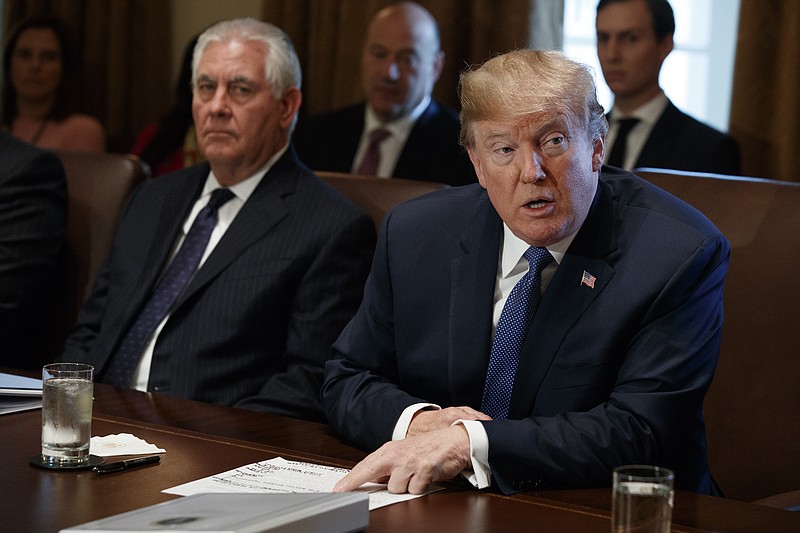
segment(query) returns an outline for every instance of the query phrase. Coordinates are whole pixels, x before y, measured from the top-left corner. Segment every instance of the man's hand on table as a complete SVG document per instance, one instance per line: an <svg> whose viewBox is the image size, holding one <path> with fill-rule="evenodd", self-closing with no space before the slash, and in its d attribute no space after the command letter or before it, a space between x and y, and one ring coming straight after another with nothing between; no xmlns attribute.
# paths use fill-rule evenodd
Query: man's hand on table
<svg viewBox="0 0 800 533"><path fill-rule="evenodd" d="M334 492L344 492L353 490L368 482L387 483L389 492L419 494L423 494L431 483L452 479L471 465L469 436L463 425L458 424L400 440L388 442L360 462L343 478L334 487Z"/></svg>

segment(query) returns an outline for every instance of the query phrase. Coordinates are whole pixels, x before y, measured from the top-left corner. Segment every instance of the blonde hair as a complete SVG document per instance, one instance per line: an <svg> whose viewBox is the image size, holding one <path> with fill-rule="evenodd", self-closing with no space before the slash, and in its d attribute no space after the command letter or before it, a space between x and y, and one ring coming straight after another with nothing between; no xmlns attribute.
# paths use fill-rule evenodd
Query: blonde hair
<svg viewBox="0 0 800 533"><path fill-rule="evenodd" d="M580 124L586 125L590 141L597 141L607 132L608 127L603 108L597 100L596 87L593 76L589 67L569 59L557 51L516 50L490 59L481 65L462 72L460 76L459 89L461 104L461 124L460 141L463 147L473 147L475 140L472 126L475 122L485 120L513 120L540 113L559 114L578 119Z"/></svg>

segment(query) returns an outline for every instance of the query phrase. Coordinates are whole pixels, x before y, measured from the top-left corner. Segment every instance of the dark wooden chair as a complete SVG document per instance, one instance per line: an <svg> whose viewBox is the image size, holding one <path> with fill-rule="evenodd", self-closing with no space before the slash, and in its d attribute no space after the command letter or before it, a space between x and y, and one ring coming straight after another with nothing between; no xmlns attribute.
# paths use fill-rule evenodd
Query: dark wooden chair
<svg viewBox="0 0 800 533"><path fill-rule="evenodd" d="M385 215L397 204L423 194L447 187L448 185L440 183L426 181L392 178L390 179L336 172L315 171L321 178L344 194L373 218L376 228L379 229Z"/></svg>
<svg viewBox="0 0 800 533"><path fill-rule="evenodd" d="M732 246L729 269L724 288L724 321L721 351L717 371L705 402L705 410L711 471L726 496L736 499L791 507L800 503L800 262L800 184L771 180L655 169L636 169L636 174L687 202L702 212L726 235Z"/></svg>
<svg viewBox="0 0 800 533"><path fill-rule="evenodd" d="M50 359L61 352L65 338L73 328L80 308L90 291L96 274L109 251L117 220L130 192L148 175L146 168L136 156L125 154L98 154L64 151L54 151L61 160L66 174L68 194L68 214L65 249L59 274L59 292L54 296L51 309L47 310L49 326L42 336L42 354L45 359Z"/></svg>

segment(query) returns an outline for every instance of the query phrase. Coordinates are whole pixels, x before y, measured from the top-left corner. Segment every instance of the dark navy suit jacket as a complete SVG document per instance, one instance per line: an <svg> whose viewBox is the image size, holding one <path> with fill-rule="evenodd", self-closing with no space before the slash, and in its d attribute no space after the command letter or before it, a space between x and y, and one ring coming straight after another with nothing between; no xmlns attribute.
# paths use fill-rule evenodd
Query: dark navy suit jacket
<svg viewBox="0 0 800 533"><path fill-rule="evenodd" d="M722 290L730 246L722 234L697 210L625 171L602 174L591 210L546 289L523 348L510 405L509 420L483 422L489 438L489 459L494 483L505 493L536 488L608 486L615 465L645 463L674 468L679 488L710 493L702 405L717 362L722 322ZM475 185L437 191L397 207L385 220L361 308L334 345L334 358L326 364L323 406L331 424L347 438L373 450L387 441L403 409L417 402L432 402L444 407L466 405L479 409L490 355L493 300L503 224L482 187ZM585 272L597 278L593 287L580 283Z"/></svg>
<svg viewBox="0 0 800 533"><path fill-rule="evenodd" d="M662 115L656 123L643 147L633 168L648 167L732 175L739 175L741 171L739 149L735 139L705 124L682 112L670 101Z"/></svg>
<svg viewBox="0 0 800 533"><path fill-rule="evenodd" d="M0 365L16 368L37 370L41 367L43 354L36 340L41 337L47 324L45 319L55 303L47 296L56 292L57 272L67 221L67 191L64 171L58 158L51 152L38 149L13 137L8 133L0 131Z"/></svg>
<svg viewBox="0 0 800 533"><path fill-rule="evenodd" d="M375 241L374 223L368 216L298 162L291 149L265 175L212 252L177 301L155 345L149 384L151 391L214 403L321 420L319 396L323 365L333 342L359 305ZM156 284L183 224L207 177L210 167L205 163L147 181L135 191L120 220L109 257L99 273L93 291L80 314L76 330L68 340L61 359L93 363L101 379L107 363Z"/></svg>
<svg viewBox="0 0 800 533"><path fill-rule="evenodd" d="M433 100L414 125L392 173L392 177L440 182L452 185L475 183L477 179L467 153L459 144L459 119L454 111ZM350 172L364 126L365 103L301 120L294 135L294 142L301 160L314 170L327 171Z"/></svg>

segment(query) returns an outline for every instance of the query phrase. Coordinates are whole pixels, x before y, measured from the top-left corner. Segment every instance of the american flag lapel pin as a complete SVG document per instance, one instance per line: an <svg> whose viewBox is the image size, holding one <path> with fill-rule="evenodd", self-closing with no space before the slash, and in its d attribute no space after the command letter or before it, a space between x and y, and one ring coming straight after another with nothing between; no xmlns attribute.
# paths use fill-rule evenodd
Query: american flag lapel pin
<svg viewBox="0 0 800 533"><path fill-rule="evenodd" d="M588 287L593 289L596 281L596 277L584 270L582 276L580 284Z"/></svg>

